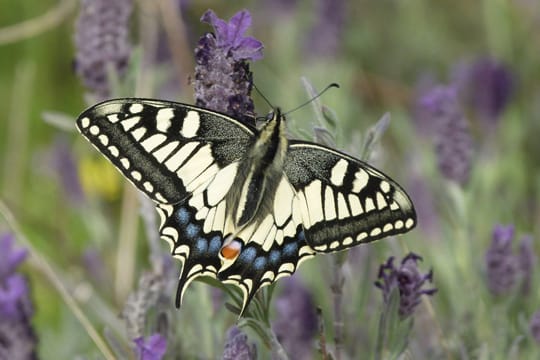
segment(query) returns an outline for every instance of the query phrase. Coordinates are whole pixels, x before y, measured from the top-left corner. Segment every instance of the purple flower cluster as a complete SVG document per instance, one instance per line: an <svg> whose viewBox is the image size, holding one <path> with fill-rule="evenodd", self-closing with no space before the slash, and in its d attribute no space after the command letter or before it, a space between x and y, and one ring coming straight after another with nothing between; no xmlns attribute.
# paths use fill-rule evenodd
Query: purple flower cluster
<svg viewBox="0 0 540 360"><path fill-rule="evenodd" d="M394 257L390 257L385 264L381 264L378 275L378 279L374 285L382 290L384 302L388 304L390 296L394 289L398 289L400 297L399 302L399 314L402 320L412 315L416 307L421 301L421 295L432 295L437 292L437 288L426 289L422 289L425 284L433 281L433 271L431 270L426 274L421 274L418 268L417 264L421 257L413 253L410 253L402 259L400 266L396 267L394 264Z"/></svg>
<svg viewBox="0 0 540 360"><path fill-rule="evenodd" d="M488 125L495 126L500 116L507 106L512 96L515 81L513 75L506 65L495 59L486 57L463 64L456 69L455 80L460 89L460 94L464 101L474 112L479 120Z"/></svg>
<svg viewBox="0 0 540 360"><path fill-rule="evenodd" d="M33 314L33 307L29 297L29 291L27 281L21 274L16 273L17 268L27 255L26 250L14 248L15 237L12 234L6 233L0 235L0 359L36 359L37 357L35 350L37 341L31 322L31 318Z"/></svg>
<svg viewBox="0 0 540 360"><path fill-rule="evenodd" d="M492 129L508 104L512 94L514 81L513 75L508 68L501 63L491 58L483 58L474 62L461 64L454 72L452 82L447 85L436 85L422 86L416 105L416 112L415 117L418 123L419 132L433 138L435 144L439 168L442 174L449 179L463 185L467 184L470 174L473 151L473 142L470 129L470 123L464 113L473 114L472 120L477 120L483 125L489 125Z"/></svg>
<svg viewBox="0 0 540 360"><path fill-rule="evenodd" d="M277 318L273 325L273 329L279 341L290 357L292 359L309 359L313 358L313 339L317 333L318 325L318 320L312 294L308 290L294 275L284 281L283 293L277 298L275 303L277 312Z"/></svg>
<svg viewBox="0 0 540 360"><path fill-rule="evenodd" d="M520 246L519 252L515 254L512 247L514 236L514 225L505 226L501 225L496 225L493 230L492 241L490 246L486 252L485 257L487 284L488 288L493 295L502 295L510 293L521 279L523 295L527 294L530 290L530 285L532 273L535 261L535 255L532 246L532 239L528 236L523 237Z"/></svg>
<svg viewBox="0 0 540 360"><path fill-rule="evenodd" d="M252 37L247 37L243 35L251 24L251 15L245 10L239 12L232 17L229 22L219 19L213 11L209 10L202 16L201 21L211 24L214 28L214 33L207 33L200 38L195 51L196 64L194 85L196 98L196 105L225 113L240 120L253 124L254 107L251 93L253 85L252 74L249 69L248 61L261 59L263 46L261 42Z"/></svg>
<svg viewBox="0 0 540 360"><path fill-rule="evenodd" d="M134 339L134 341L139 360L161 360L166 352L167 345L167 341L165 337L160 334L154 334L147 338L141 337Z"/></svg>
<svg viewBox="0 0 540 360"><path fill-rule="evenodd" d="M460 105L455 87L449 86L439 86L434 88L420 99L420 104L433 122L433 127L435 131L435 143L439 169L444 176L462 185L466 184L469 178L471 166L473 148L471 135L469 130L469 126Z"/></svg>
<svg viewBox="0 0 540 360"><path fill-rule="evenodd" d="M257 350L254 344L249 344L247 335L241 331L238 327L232 326L227 332L227 336L222 356L222 360L253 360L257 358Z"/></svg>
<svg viewBox="0 0 540 360"><path fill-rule="evenodd" d="M76 26L75 41L76 48L75 67L76 72L82 79L86 87L100 97L105 98L110 94L110 85L108 79L108 74L111 70L121 76L126 70L131 50L128 24L133 5L131 0L82 0L79 15Z"/></svg>

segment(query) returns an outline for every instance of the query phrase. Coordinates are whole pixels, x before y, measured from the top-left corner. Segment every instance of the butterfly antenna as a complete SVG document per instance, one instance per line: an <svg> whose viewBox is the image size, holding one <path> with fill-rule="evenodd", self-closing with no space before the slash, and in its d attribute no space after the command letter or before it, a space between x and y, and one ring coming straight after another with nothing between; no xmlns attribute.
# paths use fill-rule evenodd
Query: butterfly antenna
<svg viewBox="0 0 540 360"><path fill-rule="evenodd" d="M253 86L258 94L262 97L265 102L273 109L274 109L274 107L270 101L268 99L258 88L254 83Z"/></svg>
<svg viewBox="0 0 540 360"><path fill-rule="evenodd" d="M335 83L332 83L328 85L321 91L316 95L310 99L295 108L292 109L283 114L284 116L289 114L309 104L321 96L327 91L331 88L340 88L339 84Z"/></svg>

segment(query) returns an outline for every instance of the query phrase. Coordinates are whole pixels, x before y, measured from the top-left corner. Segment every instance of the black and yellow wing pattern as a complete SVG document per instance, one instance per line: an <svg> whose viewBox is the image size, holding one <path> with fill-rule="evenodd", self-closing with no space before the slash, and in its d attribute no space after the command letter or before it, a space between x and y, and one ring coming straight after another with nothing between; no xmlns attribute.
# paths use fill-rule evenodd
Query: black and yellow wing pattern
<svg viewBox="0 0 540 360"><path fill-rule="evenodd" d="M154 201L161 220L160 235L169 243L172 255L180 260L182 267L176 300L178 307L189 283L199 276L210 276L239 287L244 294L244 309L258 289L294 272L301 262L319 252L332 252L410 230L417 223L414 207L405 191L387 176L370 166L341 152L313 143L285 139L284 117L276 110L273 117L259 130L223 114L180 103L149 99L127 98L106 101L92 107L81 114L77 121L78 130L134 185Z"/></svg>

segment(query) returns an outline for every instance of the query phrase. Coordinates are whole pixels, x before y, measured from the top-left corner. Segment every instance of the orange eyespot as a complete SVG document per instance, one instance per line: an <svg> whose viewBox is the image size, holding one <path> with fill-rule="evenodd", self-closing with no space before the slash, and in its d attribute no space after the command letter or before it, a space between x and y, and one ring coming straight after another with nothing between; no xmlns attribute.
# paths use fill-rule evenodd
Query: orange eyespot
<svg viewBox="0 0 540 360"><path fill-rule="evenodd" d="M241 243L238 241L231 241L230 243L225 246L221 247L220 253L223 258L227 260L233 260L239 255L241 248Z"/></svg>

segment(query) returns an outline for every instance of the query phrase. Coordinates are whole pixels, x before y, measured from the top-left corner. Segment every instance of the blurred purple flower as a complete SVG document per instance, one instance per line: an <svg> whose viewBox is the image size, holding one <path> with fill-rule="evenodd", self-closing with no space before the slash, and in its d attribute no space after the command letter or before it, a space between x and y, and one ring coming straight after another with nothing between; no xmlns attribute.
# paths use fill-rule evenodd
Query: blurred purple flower
<svg viewBox="0 0 540 360"><path fill-rule="evenodd" d="M480 120L488 124L495 125L498 119L508 104L512 95L515 81L513 75L507 66L493 58L486 57L458 66L454 76L460 88L460 94L467 104L471 106L478 115Z"/></svg>
<svg viewBox="0 0 540 360"><path fill-rule="evenodd" d="M523 295L527 295L530 293L533 273L536 262L536 256L534 251L533 242L533 238L529 235L523 236L519 245L518 261L522 277L521 283L522 281L521 290Z"/></svg>
<svg viewBox="0 0 540 360"><path fill-rule="evenodd" d="M62 138L59 138L55 140L52 151L52 167L55 173L58 177L65 193L71 201L75 204L81 203L84 199L84 195L78 174L77 166L74 159L72 150L66 139Z"/></svg>
<svg viewBox="0 0 540 360"><path fill-rule="evenodd" d="M8 233L4 233L0 235L0 283L1 283L14 273L18 265L25 259L27 255L27 251L24 249L14 249L15 238L12 234Z"/></svg>
<svg viewBox="0 0 540 360"><path fill-rule="evenodd" d="M201 21L209 24L214 27L215 46L220 49L223 54L230 56L235 60L258 60L263 57L262 52L263 46L261 42L252 37L245 37L244 34L251 25L251 14L246 10L240 11L233 16L228 23L218 17L212 10L207 10L201 18Z"/></svg>
<svg viewBox="0 0 540 360"><path fill-rule="evenodd" d="M9 233L0 234L0 359L33 359L37 358L35 352L37 341L31 322L31 318L33 314L33 309L29 294L28 284L25 278L21 275L15 272L19 264L23 261L27 254L26 250L14 248L15 237Z"/></svg>
<svg viewBox="0 0 540 360"><path fill-rule="evenodd" d="M514 255L512 249L512 243L514 236L514 225L505 226L501 225L496 225L493 230L492 239L491 244L486 253L485 258L487 278L487 285L492 294L497 295L501 295L509 292L515 285L517 279L519 268L518 259Z"/></svg>
<svg viewBox="0 0 540 360"><path fill-rule="evenodd" d="M251 16L247 10L241 11L234 15L228 23L217 17L213 11L209 10L202 16L201 21L209 23L214 27L214 33L207 33L200 38L195 52L196 63L194 84L196 100L196 105L219 111L254 125L253 114L254 108L253 101L250 96L253 85L252 75L247 61L262 59L262 43L254 38L243 35L251 23Z"/></svg>
<svg viewBox="0 0 540 360"><path fill-rule="evenodd" d="M317 21L310 32L306 43L307 51L310 55L315 56L335 57L338 53L343 37L343 31L346 12L346 2L342 0L318 0Z"/></svg>
<svg viewBox="0 0 540 360"><path fill-rule="evenodd" d="M396 268L394 264L394 257L390 257L385 264L381 265L379 270L378 279L375 283L375 286L381 289L383 294L383 299L385 303L389 302L392 291L397 288L400 296L398 313L403 320L412 315L416 307L421 301L421 295L432 295L437 292L437 288L423 289L422 288L426 282L432 283L433 279L433 271L431 270L426 274L421 274L416 263L423 258L413 253L410 253L402 259L400 266Z"/></svg>
<svg viewBox="0 0 540 360"><path fill-rule="evenodd" d="M222 356L222 360L252 360L257 358L257 350L254 343L249 344L247 335L241 331L238 327L232 326L227 332L227 337L225 342L224 349Z"/></svg>
<svg viewBox="0 0 540 360"><path fill-rule="evenodd" d="M537 343L540 344L540 310L539 310L535 312L531 318L529 326L530 331L532 336Z"/></svg>
<svg viewBox="0 0 540 360"><path fill-rule="evenodd" d="M472 158L473 148L472 140L468 124L458 100L455 87L451 86L437 86L422 96L419 103L424 109L425 114L429 116L434 124L435 133L434 137L439 169L444 176L462 185L466 184L469 178Z"/></svg>
<svg viewBox="0 0 540 360"><path fill-rule="evenodd" d="M103 99L110 94L110 85L108 81L108 74L109 68L121 76L126 70L131 50L128 23L133 7L132 0L82 0L78 19L76 24L75 41L76 48L75 63L75 70L89 89Z"/></svg>
<svg viewBox="0 0 540 360"><path fill-rule="evenodd" d="M296 276L292 276L284 281L282 294L276 299L275 304L277 312L276 320L273 325L273 329L279 341L291 359L311 359L313 356L313 339L317 333L318 325L318 320L312 294L308 290Z"/></svg>
<svg viewBox="0 0 540 360"><path fill-rule="evenodd" d="M148 338L140 337L133 340L136 346L136 350L138 355L138 360L161 360L166 353L167 343L167 339L158 333L150 336Z"/></svg>

